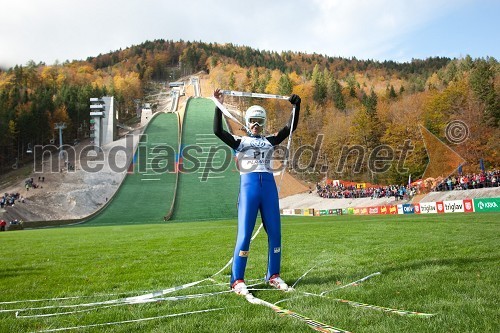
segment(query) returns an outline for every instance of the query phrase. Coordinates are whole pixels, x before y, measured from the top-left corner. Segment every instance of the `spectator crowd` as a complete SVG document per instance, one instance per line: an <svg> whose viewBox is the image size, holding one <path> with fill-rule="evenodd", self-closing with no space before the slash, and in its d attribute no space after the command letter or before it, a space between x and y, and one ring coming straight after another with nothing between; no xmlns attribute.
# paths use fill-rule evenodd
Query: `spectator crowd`
<svg viewBox="0 0 500 333"><path fill-rule="evenodd" d="M365 188L354 185L346 185L341 182L337 184L332 183L316 183L316 192L320 197L327 198L382 198L395 197L395 200L410 199L416 194L419 188L416 183L405 185L370 186ZM495 187L499 187L500 170L494 170L492 171L459 175L453 175L445 179L432 189L434 191L441 191L462 190ZM424 186L422 181L420 185Z"/></svg>
<svg viewBox="0 0 500 333"><path fill-rule="evenodd" d="M33 178L30 178L25 181L25 187L28 192L30 188L36 189L40 187L41 188L43 188L43 186L38 185L40 184L35 183ZM44 182L45 178L46 177L38 177L38 181L40 181Z"/></svg>
<svg viewBox="0 0 500 333"><path fill-rule="evenodd" d="M500 170L494 170L492 171L460 175L454 175L447 178L437 186L434 189L434 191L441 191L462 190L483 188L492 187L498 187L499 185Z"/></svg>
<svg viewBox="0 0 500 333"><path fill-rule="evenodd" d="M0 208L2 208L15 205L16 200L20 201L24 201L24 198L19 194L21 193L5 193L0 199Z"/></svg>
<svg viewBox="0 0 500 333"><path fill-rule="evenodd" d="M371 199L389 197L395 196L395 200L410 199L416 194L417 190L414 186L395 185L381 186L375 186L364 188L360 188L353 185L345 185L341 183L337 185L329 184L322 185L319 183L316 184L316 191L318 195L324 198L373 198Z"/></svg>
<svg viewBox="0 0 500 333"><path fill-rule="evenodd" d="M7 230L7 226L11 226L18 225L21 227L22 230L24 221L22 220L14 219L7 223L5 220L1 219L0 220L0 231L5 231Z"/></svg>

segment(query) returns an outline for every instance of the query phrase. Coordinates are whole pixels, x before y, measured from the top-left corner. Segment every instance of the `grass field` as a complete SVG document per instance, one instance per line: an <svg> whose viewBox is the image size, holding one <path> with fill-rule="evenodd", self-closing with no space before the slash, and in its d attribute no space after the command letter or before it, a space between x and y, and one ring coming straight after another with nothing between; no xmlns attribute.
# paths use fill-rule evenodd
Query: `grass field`
<svg viewBox="0 0 500 333"><path fill-rule="evenodd" d="M272 290L255 292L256 296L273 303L283 298L298 297L278 305L321 322L353 332L499 332L500 276L500 256L499 249L500 213L365 217L346 216L338 217L283 218L283 256L282 277L291 284L314 265L320 264L299 281L294 292L288 293ZM217 272L229 259L234 243L236 231L235 221L204 222L114 226L84 226L0 233L0 302L72 296L92 296L70 300L0 304L1 310L96 302L140 294L203 279ZM297 319L280 316L269 308L249 303L231 292L203 298L109 307L74 314L36 318L15 318L15 312L0 312L0 332L31 332L68 327L139 319L205 309L225 308L217 311L75 330L81 332L312 332L311 328ZM252 244L246 279L262 278L266 267L266 237L262 232ZM406 316L353 306L334 300L343 299L380 306L436 314L429 318ZM303 297L303 292L318 293L333 289L376 272L382 273L356 285L327 293L330 298ZM192 287L165 296L193 294L228 290L228 285ZM49 308L20 312L25 315L80 310L84 308ZM215 278L220 282L228 282L229 268Z"/></svg>

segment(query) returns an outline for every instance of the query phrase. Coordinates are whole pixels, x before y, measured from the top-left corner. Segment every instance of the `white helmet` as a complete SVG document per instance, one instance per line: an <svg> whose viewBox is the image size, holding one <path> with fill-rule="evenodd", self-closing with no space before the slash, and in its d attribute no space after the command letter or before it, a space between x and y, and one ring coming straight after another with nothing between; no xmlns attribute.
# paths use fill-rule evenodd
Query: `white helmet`
<svg viewBox="0 0 500 333"><path fill-rule="evenodd" d="M246 112L245 115L245 123L247 128L249 129L256 123L258 123L260 127L264 127L266 122L266 112L264 108L260 106L256 105L252 105L254 106L249 107Z"/></svg>

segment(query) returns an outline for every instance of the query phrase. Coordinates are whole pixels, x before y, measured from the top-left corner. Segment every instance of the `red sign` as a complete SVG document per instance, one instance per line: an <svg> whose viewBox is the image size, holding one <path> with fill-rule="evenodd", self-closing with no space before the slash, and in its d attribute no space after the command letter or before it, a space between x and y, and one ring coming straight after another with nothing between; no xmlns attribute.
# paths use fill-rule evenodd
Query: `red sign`
<svg viewBox="0 0 500 333"><path fill-rule="evenodd" d="M416 203L418 204L414 204L414 210L415 214L420 214L421 210L420 212L420 204Z"/></svg>
<svg viewBox="0 0 500 333"><path fill-rule="evenodd" d="M442 201L438 201L440 202L436 202L436 206L438 214L439 213L444 213L444 205Z"/></svg>
<svg viewBox="0 0 500 333"><path fill-rule="evenodd" d="M473 199L465 199L464 201L463 199L464 207L464 212L469 213L474 211L474 206L472 200Z"/></svg>
<svg viewBox="0 0 500 333"><path fill-rule="evenodd" d="M374 207L368 207L368 214L372 215L373 214L380 214L380 207L378 206Z"/></svg>
<svg viewBox="0 0 500 333"><path fill-rule="evenodd" d="M387 207L389 208L389 214L398 214L397 206L395 205L391 205Z"/></svg>

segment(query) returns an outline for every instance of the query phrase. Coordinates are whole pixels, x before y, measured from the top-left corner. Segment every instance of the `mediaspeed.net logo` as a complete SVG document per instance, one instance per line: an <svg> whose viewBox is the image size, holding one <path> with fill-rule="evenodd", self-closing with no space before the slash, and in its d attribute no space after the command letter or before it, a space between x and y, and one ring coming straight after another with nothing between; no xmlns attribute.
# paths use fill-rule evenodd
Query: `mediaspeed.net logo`
<svg viewBox="0 0 500 333"><path fill-rule="evenodd" d="M118 173L126 171L140 174L187 173L202 173L201 181L207 181L213 175L220 174L233 167L234 154L229 147L218 141L209 146L205 143L187 145L179 147L165 143L150 144L144 133L134 154L134 139L132 135L127 135L125 145L115 146L107 152L91 144L78 150L71 146L57 147L53 145L34 147L34 173L58 172L62 172L64 165L68 172L76 172L75 164L82 172L97 173L106 168ZM312 172L331 174L357 174L366 172L366 168L371 174L382 174L388 172L393 165L397 174L409 174L406 162L408 157L413 153L415 145L409 138L396 147L385 144L370 148L362 145L345 145L341 147L339 156L335 157L334 163L324 163L321 159L326 159L326 154L321 154L324 135L318 134L313 145L305 144L295 146L294 150L289 152L286 146L277 146L266 152L265 160L270 172L281 172L286 165L298 174ZM465 160L446 144L424 127L420 126L422 138L429 158L429 162L421 179L435 179L436 183L454 173L459 166L464 164ZM453 122L448 125L444 134L451 144L459 144L468 138L469 132L465 122ZM260 147L250 147L257 153L253 156L260 156ZM259 165L250 163L255 169ZM59 158L51 158L55 154Z"/></svg>

